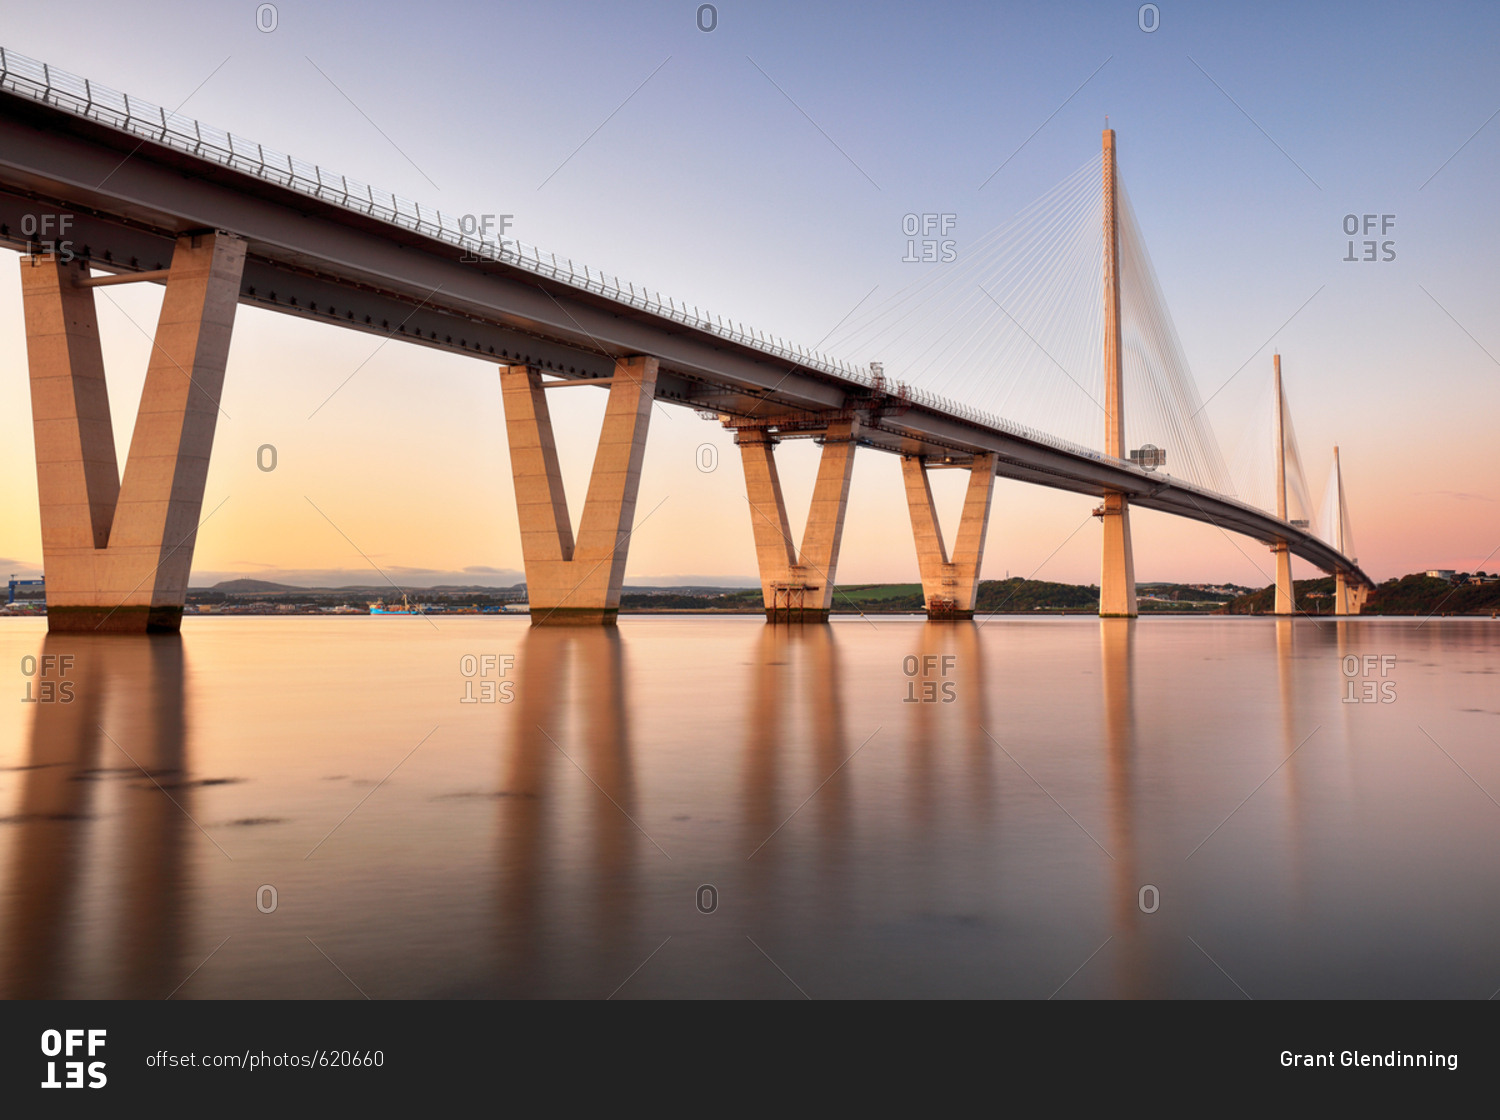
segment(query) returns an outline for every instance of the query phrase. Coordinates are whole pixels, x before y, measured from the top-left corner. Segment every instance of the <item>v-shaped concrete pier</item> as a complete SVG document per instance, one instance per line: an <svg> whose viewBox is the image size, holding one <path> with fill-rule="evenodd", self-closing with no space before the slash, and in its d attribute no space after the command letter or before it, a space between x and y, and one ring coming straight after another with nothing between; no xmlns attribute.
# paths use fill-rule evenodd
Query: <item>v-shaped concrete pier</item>
<svg viewBox="0 0 1500 1120"><path fill-rule="evenodd" d="M91 278L85 261L65 262L52 254L22 257L21 270L50 630L113 631L175 630L179 629L199 523L245 253L243 240L220 232L179 237L166 277L137 275L122 279L166 279L166 289L123 478L119 476L93 288L117 278Z"/></svg>

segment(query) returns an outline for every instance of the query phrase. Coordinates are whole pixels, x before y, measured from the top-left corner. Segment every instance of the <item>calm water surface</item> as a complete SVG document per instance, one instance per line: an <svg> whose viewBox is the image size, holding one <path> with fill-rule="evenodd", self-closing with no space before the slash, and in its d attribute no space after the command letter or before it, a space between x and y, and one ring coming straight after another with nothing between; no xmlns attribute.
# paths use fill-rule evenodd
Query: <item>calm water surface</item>
<svg viewBox="0 0 1500 1120"><path fill-rule="evenodd" d="M989 996L1010 997L1489 997L1500 985L1500 694L1495 671L1500 624L1480 620L996 619L979 626L887 618L803 628L769 627L757 619L627 618L617 630L531 630L524 618L189 618L180 638L47 636L39 620L0 620L7 703L0 708L0 992L9 997L236 998ZM49 655L67 656L72 702L25 703L59 672Z"/></svg>

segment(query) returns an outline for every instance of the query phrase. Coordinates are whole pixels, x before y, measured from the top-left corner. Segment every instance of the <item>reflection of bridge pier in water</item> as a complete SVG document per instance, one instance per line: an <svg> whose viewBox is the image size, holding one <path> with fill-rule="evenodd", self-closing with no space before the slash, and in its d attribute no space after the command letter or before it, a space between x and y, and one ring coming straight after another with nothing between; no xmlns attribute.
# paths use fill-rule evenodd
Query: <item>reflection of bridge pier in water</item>
<svg viewBox="0 0 1500 1120"><path fill-rule="evenodd" d="M848 892L846 869L851 865L852 821L852 777L846 762L860 744L848 738L837 626L768 626L758 635L742 765L740 840L747 855L747 889L752 897L762 898L775 889L785 847L795 842L796 821L791 818L811 792L817 791L804 811L816 821L820 907L839 911ZM782 780L789 764L794 773L805 773L807 782ZM787 745L806 745L804 768ZM764 913L781 913L783 908L770 905Z"/></svg>
<svg viewBox="0 0 1500 1120"><path fill-rule="evenodd" d="M806 627L792 642L802 644L804 657L802 678L810 683L810 721L814 770L819 783L832 774L815 799L822 858L818 861L825 872L833 872L831 885L836 888L844 881L840 870L848 865L848 845L851 833L852 776L844 765L851 751L859 745L848 740L840 656L835 630L831 627Z"/></svg>
<svg viewBox="0 0 1500 1120"><path fill-rule="evenodd" d="M976 825L990 822L994 801L993 746L988 735L999 732L990 726L983 651L978 624L933 622L921 625L915 666L907 663L903 677L912 716L907 748L909 783L908 815L913 825L923 829L937 823L937 806L942 799L936 785L936 776L943 771L944 747L962 745L965 766L964 799Z"/></svg>
<svg viewBox="0 0 1500 1120"><path fill-rule="evenodd" d="M1306 878L1307 790L1318 788L1318 780L1310 780L1320 739L1325 739L1331 732L1312 720L1298 720L1305 704L1296 664L1299 660L1311 665L1311 655L1319 647L1339 649L1347 623L1308 619L1278 618L1276 622L1276 646L1281 753L1287 774L1289 855L1292 865L1292 887L1299 907L1308 901ZM1299 643L1306 647L1300 659L1296 651Z"/></svg>
<svg viewBox="0 0 1500 1120"><path fill-rule="evenodd" d="M1122 618L1107 618L1100 621L1103 709L1108 782L1109 830L1113 898L1112 913L1116 995L1125 998L1143 998L1152 994L1142 928L1142 886L1136 840L1135 787L1138 741L1134 705L1134 645L1137 622Z"/></svg>
<svg viewBox="0 0 1500 1120"><path fill-rule="evenodd" d="M87 656L86 639L49 634L43 644L41 657L74 655L77 672L72 703L39 703L35 706L30 746L17 814L12 865L7 881L4 989L5 998L55 998L64 994L67 916L74 902L73 890L78 878L95 784L78 779L81 774L98 771L102 704L98 659Z"/></svg>
<svg viewBox="0 0 1500 1120"><path fill-rule="evenodd" d="M55 633L47 635L39 657L72 657L73 701L36 704L6 894L1 992L8 998L58 998L68 996L79 972L102 960L117 987L111 994L122 998L163 998L182 980L184 856L192 810L188 788L181 780L186 758L183 649L177 635L110 637ZM79 897L84 882L120 884L117 896ZM68 931L78 929L107 931L101 944L78 944ZM100 809L119 804L119 818L100 818ZM88 853L102 853L103 867L87 866Z"/></svg>
<svg viewBox="0 0 1500 1120"><path fill-rule="evenodd" d="M518 661L509 758L500 797L498 917L501 995L536 995L552 991L555 978L548 974L567 933L564 912L553 913L548 904L557 898L571 912L568 895L593 899L592 926L587 935L599 951L588 953L596 974L586 980L606 993L632 966L619 967L634 951L639 845L651 845L631 821L638 812L627 719L622 642L615 628L533 628L526 631ZM572 883L564 875L573 801L578 804L589 829L591 882Z"/></svg>
<svg viewBox="0 0 1500 1120"><path fill-rule="evenodd" d="M1298 738L1295 723L1295 687L1294 644L1295 636L1293 619L1286 617L1275 619L1279 718L1282 748L1281 757L1286 760L1287 784L1290 801L1289 825L1292 831L1292 846L1294 851L1300 847L1300 788Z"/></svg>

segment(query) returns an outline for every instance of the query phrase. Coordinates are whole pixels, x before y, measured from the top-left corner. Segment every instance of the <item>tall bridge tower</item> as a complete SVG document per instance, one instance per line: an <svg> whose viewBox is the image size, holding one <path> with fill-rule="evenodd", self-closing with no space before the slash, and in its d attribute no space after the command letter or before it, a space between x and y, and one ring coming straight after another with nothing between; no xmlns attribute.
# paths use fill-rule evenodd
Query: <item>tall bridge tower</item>
<svg viewBox="0 0 1500 1120"><path fill-rule="evenodd" d="M1123 372L1120 315L1120 243L1116 188L1115 132L1107 127L1103 132L1103 286L1104 300L1105 454L1117 459L1126 459L1123 408ZM1119 492L1106 492L1102 508L1103 546L1100 604L1100 617L1136 617L1138 612L1127 495Z"/></svg>
<svg viewBox="0 0 1500 1120"><path fill-rule="evenodd" d="M1343 555L1354 545L1350 537L1339 446L1334 445L1332 471L1330 480L1332 516L1334 520L1330 542ZM1335 614L1340 615L1359 615L1370 590L1367 586L1351 581L1345 571L1338 569L1335 573Z"/></svg>
<svg viewBox="0 0 1500 1120"><path fill-rule="evenodd" d="M1282 380L1280 356L1278 352L1274 357L1274 388L1275 406L1274 423L1277 517L1286 522L1288 515L1286 468L1286 433L1285 426L1286 408ZM1276 557L1275 615L1292 615L1296 611L1288 542L1280 540L1271 547Z"/></svg>

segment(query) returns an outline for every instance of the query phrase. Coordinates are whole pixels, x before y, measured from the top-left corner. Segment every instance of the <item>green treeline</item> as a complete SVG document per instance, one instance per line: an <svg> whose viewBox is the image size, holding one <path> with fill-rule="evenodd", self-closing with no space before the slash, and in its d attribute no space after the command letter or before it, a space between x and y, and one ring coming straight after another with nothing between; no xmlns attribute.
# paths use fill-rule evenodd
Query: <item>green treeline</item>
<svg viewBox="0 0 1500 1120"><path fill-rule="evenodd" d="M1487 614L1500 610L1500 582L1473 582L1460 584L1422 574L1412 574L1379 584L1370 594L1361 613L1378 615ZM1310 614L1331 613L1334 607L1334 578L1324 577L1318 579L1293 581L1298 611ZM1274 609L1274 584L1235 599L1228 607L1229 612L1238 614L1271 613Z"/></svg>

